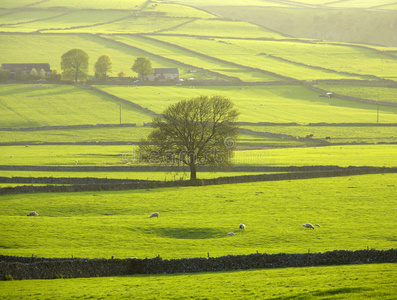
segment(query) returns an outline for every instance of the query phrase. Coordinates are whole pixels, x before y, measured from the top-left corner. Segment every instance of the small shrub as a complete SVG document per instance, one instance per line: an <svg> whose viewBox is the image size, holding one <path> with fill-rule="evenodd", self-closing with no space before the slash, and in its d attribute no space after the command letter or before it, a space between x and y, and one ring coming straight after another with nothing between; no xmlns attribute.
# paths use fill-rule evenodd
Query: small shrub
<svg viewBox="0 0 397 300"><path fill-rule="evenodd" d="M63 275L61 274L55 274L54 277L54 279L63 279Z"/></svg>
<svg viewBox="0 0 397 300"><path fill-rule="evenodd" d="M4 275L3 279L6 281L12 281L15 279L10 275Z"/></svg>

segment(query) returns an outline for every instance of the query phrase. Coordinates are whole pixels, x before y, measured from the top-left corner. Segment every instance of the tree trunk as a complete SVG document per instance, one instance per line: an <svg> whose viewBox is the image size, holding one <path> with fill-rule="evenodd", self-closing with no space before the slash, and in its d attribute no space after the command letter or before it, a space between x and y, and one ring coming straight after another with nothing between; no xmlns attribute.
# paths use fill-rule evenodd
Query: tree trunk
<svg viewBox="0 0 397 300"><path fill-rule="evenodd" d="M196 174L196 165L194 164L189 165L190 167L191 177L190 175L190 180L195 180L197 179Z"/></svg>

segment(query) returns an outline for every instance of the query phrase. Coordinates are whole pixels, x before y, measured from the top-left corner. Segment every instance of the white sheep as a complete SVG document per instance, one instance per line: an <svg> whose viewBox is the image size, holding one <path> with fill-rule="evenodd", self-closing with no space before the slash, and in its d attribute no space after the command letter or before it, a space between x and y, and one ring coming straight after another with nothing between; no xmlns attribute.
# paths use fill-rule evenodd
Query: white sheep
<svg viewBox="0 0 397 300"><path fill-rule="evenodd" d="M310 229L314 229L314 226L312 224L308 223L304 224L303 223L302 227Z"/></svg>
<svg viewBox="0 0 397 300"><path fill-rule="evenodd" d="M157 212L155 212L151 214L150 217L150 218L155 217L157 217L158 219L159 213Z"/></svg>
<svg viewBox="0 0 397 300"><path fill-rule="evenodd" d="M245 228L245 224L240 224L239 227L239 229L244 230Z"/></svg>
<svg viewBox="0 0 397 300"><path fill-rule="evenodd" d="M39 216L39 214L34 211L32 211L28 213L27 216Z"/></svg>
<svg viewBox="0 0 397 300"><path fill-rule="evenodd" d="M226 236L232 236L236 235L232 232L230 232L226 234L228 235Z"/></svg>

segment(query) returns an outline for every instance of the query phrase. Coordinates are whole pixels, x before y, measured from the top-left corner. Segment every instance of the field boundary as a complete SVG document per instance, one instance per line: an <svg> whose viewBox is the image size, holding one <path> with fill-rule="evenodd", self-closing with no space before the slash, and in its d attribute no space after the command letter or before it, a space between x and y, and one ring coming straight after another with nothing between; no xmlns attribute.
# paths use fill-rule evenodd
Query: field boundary
<svg viewBox="0 0 397 300"><path fill-rule="evenodd" d="M65 186L64 185L30 186L21 186L0 188L0 194L39 193L56 192L54 193L69 192L94 191L107 191L130 190L157 188L180 187L203 186L228 184L245 183L268 181L297 180L302 179L309 179L333 177L391 173L397 173L397 168L373 167L350 167L346 168L330 167L329 170L305 171L298 171L286 173L251 175L246 175L230 177L221 177L213 179L206 179L171 181L156 181L149 182L142 181L118 184L111 182L104 184L77 184ZM55 178L51 180L54 182Z"/></svg>
<svg viewBox="0 0 397 300"><path fill-rule="evenodd" d="M263 254L259 253L246 255L230 255L219 257L211 257L208 252L208 258L161 259L161 257L141 259L136 258L118 259L111 259L53 258L23 257L0 255L0 280L5 280L7 276L17 280L34 279L77 278L116 276L142 274L168 274L183 273L216 272L255 269L267 269L300 267L349 265L383 263L397 263L397 249L383 250L358 250L354 251L344 250L337 250L320 253L310 253L310 248L308 253L298 253L288 254L284 253L274 254Z"/></svg>

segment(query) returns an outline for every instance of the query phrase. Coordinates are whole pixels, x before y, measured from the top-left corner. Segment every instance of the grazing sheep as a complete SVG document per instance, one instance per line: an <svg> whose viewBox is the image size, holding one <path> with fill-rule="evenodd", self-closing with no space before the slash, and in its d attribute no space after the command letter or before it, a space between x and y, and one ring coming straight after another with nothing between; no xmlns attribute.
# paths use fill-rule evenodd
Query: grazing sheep
<svg viewBox="0 0 397 300"><path fill-rule="evenodd" d="M159 213L157 212L155 212L151 214L150 217L150 218L155 217L157 217L158 219Z"/></svg>
<svg viewBox="0 0 397 300"><path fill-rule="evenodd" d="M239 227L239 229L244 230L245 229L245 225L244 224L240 224Z"/></svg>
<svg viewBox="0 0 397 300"><path fill-rule="evenodd" d="M32 211L28 213L27 216L39 216L39 214L34 211Z"/></svg>
<svg viewBox="0 0 397 300"><path fill-rule="evenodd" d="M305 223L307 224L303 224L302 227L310 229L314 229L313 225L309 223Z"/></svg>
<svg viewBox="0 0 397 300"><path fill-rule="evenodd" d="M230 232L226 234L228 235L226 236L232 236L236 235L232 232Z"/></svg>
<svg viewBox="0 0 397 300"><path fill-rule="evenodd" d="M316 222L315 227L319 227L321 226L317 223Z"/></svg>

